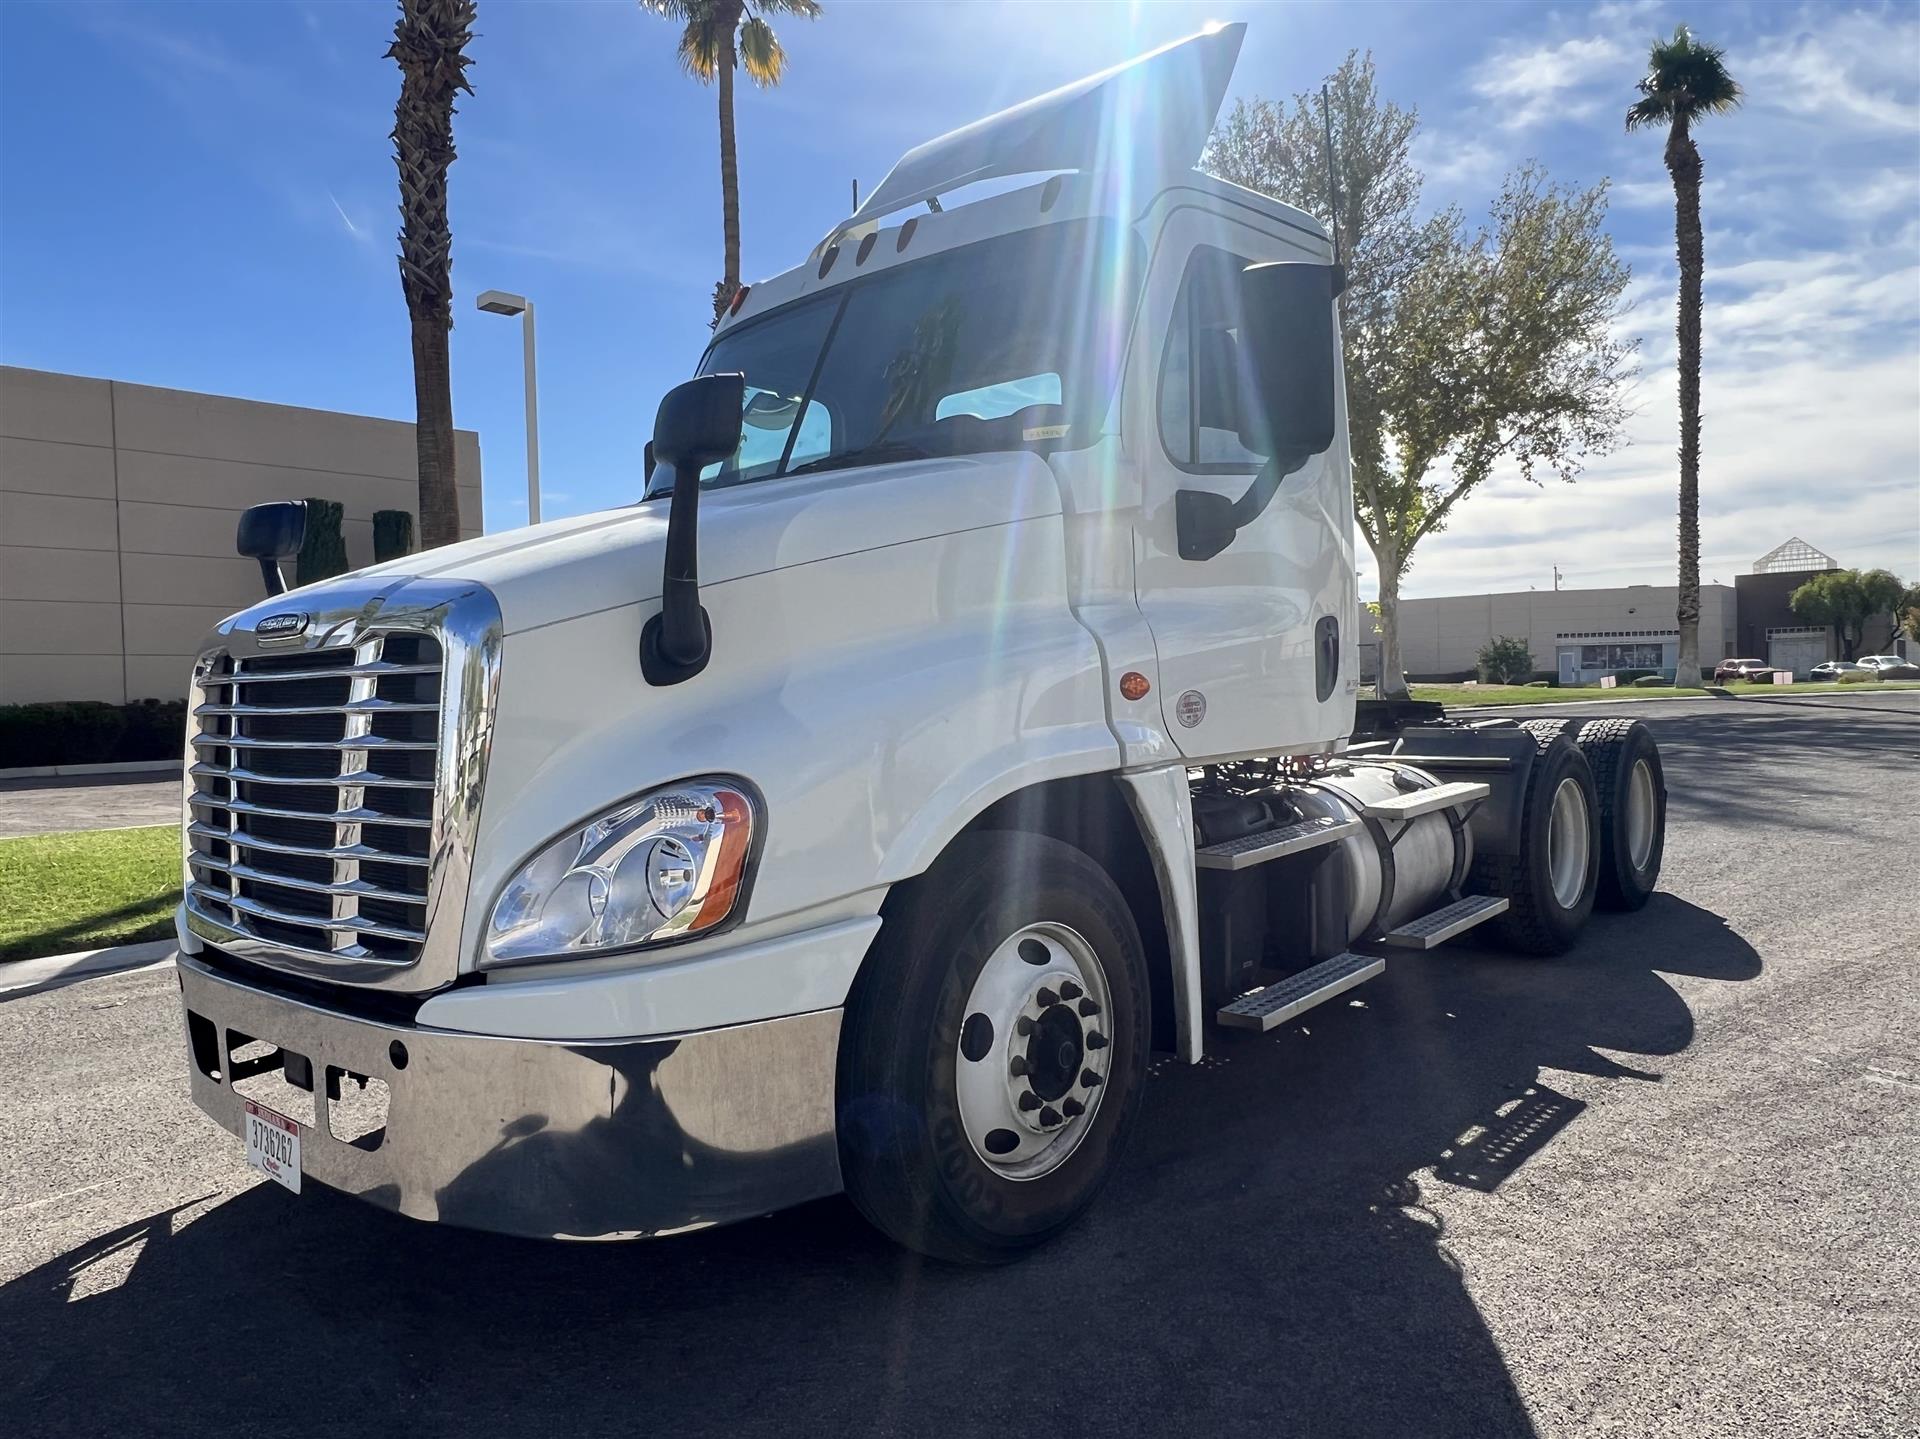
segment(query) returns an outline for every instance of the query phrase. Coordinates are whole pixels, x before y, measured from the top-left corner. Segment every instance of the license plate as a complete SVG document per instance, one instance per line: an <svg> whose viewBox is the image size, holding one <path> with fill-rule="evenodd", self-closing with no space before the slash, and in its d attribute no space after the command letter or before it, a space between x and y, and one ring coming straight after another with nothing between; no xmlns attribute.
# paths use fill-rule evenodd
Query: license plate
<svg viewBox="0 0 1920 1439"><path fill-rule="evenodd" d="M296 1121L249 1100L245 1101L244 1130L245 1155L248 1163L295 1194L301 1191L300 1126Z"/></svg>

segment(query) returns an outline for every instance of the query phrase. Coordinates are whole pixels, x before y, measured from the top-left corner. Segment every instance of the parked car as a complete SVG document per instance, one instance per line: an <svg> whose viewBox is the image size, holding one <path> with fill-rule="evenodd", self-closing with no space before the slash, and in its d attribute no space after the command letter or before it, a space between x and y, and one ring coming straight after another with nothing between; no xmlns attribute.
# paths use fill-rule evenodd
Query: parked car
<svg viewBox="0 0 1920 1439"><path fill-rule="evenodd" d="M1728 658L1717 664L1712 676L1715 683L1725 683L1733 680L1762 681L1769 679L1774 669L1764 661L1756 658Z"/></svg>
<svg viewBox="0 0 1920 1439"><path fill-rule="evenodd" d="M1890 654L1864 656L1859 662L1861 667L1874 671L1882 679L1920 679L1920 665L1901 656Z"/></svg>
<svg viewBox="0 0 1920 1439"><path fill-rule="evenodd" d="M1855 662L1840 660L1832 660L1814 666L1811 671L1812 677L1818 681L1837 681L1845 674L1864 672L1865 666Z"/></svg>

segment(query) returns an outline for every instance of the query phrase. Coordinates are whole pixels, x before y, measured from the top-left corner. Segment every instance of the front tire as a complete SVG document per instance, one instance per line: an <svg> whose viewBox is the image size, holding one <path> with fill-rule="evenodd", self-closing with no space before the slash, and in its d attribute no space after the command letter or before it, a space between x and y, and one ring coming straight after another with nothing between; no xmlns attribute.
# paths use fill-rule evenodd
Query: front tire
<svg viewBox="0 0 1920 1439"><path fill-rule="evenodd" d="M896 890L885 907L883 929L846 1006L839 1067L837 1120L847 1194L870 1221L901 1244L936 1258L976 1264L1003 1263L1059 1234L1089 1206L1113 1169L1140 1103L1149 1046L1148 976L1142 946L1126 901L1105 871L1083 852L1051 837L1008 831L964 836L924 876Z"/></svg>

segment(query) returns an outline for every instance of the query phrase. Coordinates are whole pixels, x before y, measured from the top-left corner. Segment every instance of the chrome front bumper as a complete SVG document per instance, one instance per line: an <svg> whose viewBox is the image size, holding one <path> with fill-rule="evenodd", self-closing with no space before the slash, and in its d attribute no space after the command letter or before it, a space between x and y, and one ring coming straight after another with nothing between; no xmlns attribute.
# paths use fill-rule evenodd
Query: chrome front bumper
<svg viewBox="0 0 1920 1439"><path fill-rule="evenodd" d="M231 1082L236 1069L251 1087L244 1047L252 1040L277 1047L279 1057L253 1061L265 1073L308 1082L313 1123L301 1114L303 1176L410 1217L536 1237L611 1238L660 1234L743 1219L841 1190L834 1122L834 1085L841 1012L836 1009L658 1039L564 1043L462 1034L365 1020L243 986L183 953L179 958L194 1103L227 1129L240 1134L244 1101ZM352 1142L334 1135L327 1097L329 1069L384 1082L389 1094L384 1129Z"/></svg>

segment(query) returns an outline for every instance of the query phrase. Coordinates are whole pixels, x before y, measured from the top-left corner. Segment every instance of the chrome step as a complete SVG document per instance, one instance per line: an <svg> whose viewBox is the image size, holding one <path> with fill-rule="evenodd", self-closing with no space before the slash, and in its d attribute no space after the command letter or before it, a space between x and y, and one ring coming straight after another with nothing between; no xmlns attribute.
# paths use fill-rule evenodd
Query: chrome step
<svg viewBox="0 0 1920 1439"><path fill-rule="evenodd" d="M1217 1011L1216 1020L1223 1026L1267 1031L1301 1013L1379 975L1385 968L1384 958L1345 952L1267 987L1245 994Z"/></svg>
<svg viewBox="0 0 1920 1439"><path fill-rule="evenodd" d="M1362 828L1359 820L1315 817L1270 830L1245 835L1200 848L1196 853L1197 868L1234 871L1328 844Z"/></svg>
<svg viewBox="0 0 1920 1439"><path fill-rule="evenodd" d="M1459 781L1422 788L1364 805L1361 812L1369 818L1404 821L1438 810L1486 799L1491 791L1487 783Z"/></svg>
<svg viewBox="0 0 1920 1439"><path fill-rule="evenodd" d="M1453 937L1507 911L1510 902L1505 898L1486 896L1468 896L1406 923L1381 935L1375 943L1381 946L1427 951Z"/></svg>

